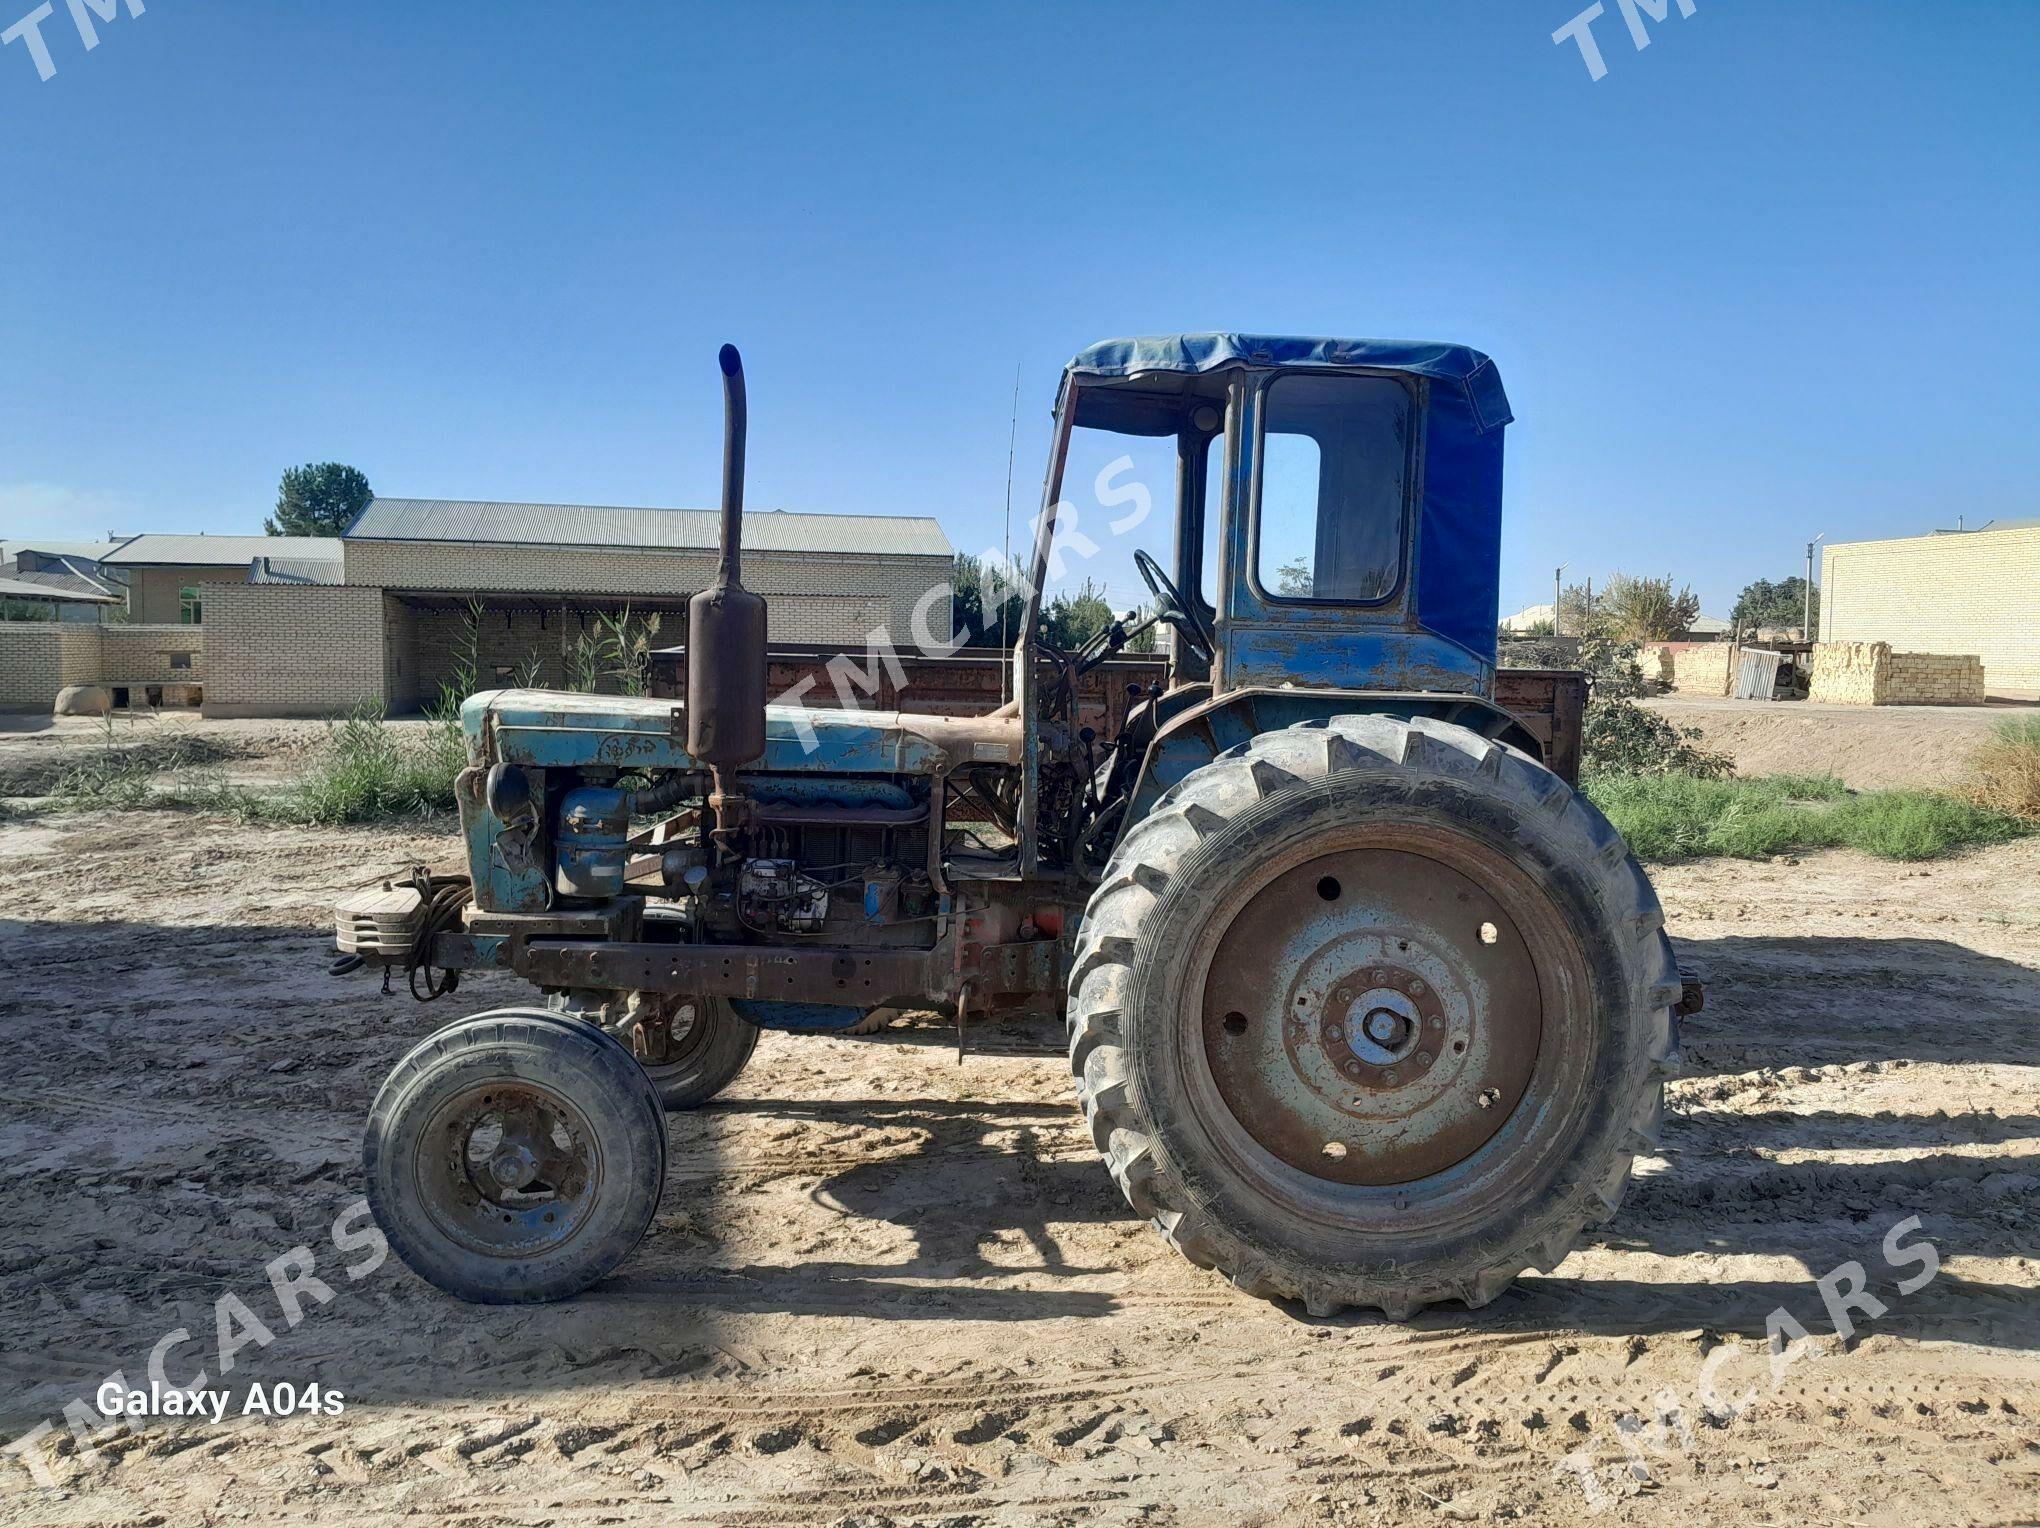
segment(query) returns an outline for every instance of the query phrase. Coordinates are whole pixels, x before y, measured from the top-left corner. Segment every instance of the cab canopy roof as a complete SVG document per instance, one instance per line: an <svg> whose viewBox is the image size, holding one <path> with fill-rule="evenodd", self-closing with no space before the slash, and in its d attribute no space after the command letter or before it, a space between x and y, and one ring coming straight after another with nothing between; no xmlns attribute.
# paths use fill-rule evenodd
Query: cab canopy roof
<svg viewBox="0 0 2040 1528"><path fill-rule="evenodd" d="M1075 425L1130 434L1168 436L1183 430L1191 403L1223 399L1223 372L1239 369L1402 373L1424 379L1423 462L1415 531L1413 613L1420 624L1492 665L1496 656L1504 426L1513 418L1498 371L1488 356L1467 347L1445 343L1196 333L1105 341L1079 353L1067 367L1063 388L1076 387Z"/></svg>
<svg viewBox="0 0 2040 1528"><path fill-rule="evenodd" d="M1234 368L1299 368L1405 372L1448 385L1465 400L1468 421L1476 434L1499 429L1513 418L1496 366L1487 355L1465 346L1429 341L1359 340L1222 333L1191 333L1109 340L1088 347L1073 358L1065 371L1076 380L1122 381L1143 376L1198 376Z"/></svg>

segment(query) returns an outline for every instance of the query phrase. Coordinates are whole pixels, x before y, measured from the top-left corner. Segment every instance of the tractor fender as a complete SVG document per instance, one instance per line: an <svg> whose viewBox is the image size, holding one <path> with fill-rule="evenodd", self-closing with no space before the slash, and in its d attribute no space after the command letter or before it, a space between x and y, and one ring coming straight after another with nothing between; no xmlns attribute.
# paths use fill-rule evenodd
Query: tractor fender
<svg viewBox="0 0 2040 1528"><path fill-rule="evenodd" d="M1448 722L1542 760L1545 747L1517 716L1481 696L1448 693L1303 689L1283 687L1228 691L1188 708L1169 719L1157 733L1145 755L1117 836L1141 822L1161 797L1197 769L1263 735L1307 722L1322 722L1339 715L1381 715L1404 721L1426 717Z"/></svg>

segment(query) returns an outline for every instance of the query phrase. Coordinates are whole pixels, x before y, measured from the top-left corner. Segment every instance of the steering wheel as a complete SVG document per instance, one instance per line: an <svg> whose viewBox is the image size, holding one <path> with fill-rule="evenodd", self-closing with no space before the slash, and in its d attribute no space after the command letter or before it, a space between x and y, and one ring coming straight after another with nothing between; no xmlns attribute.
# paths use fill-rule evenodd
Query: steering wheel
<svg viewBox="0 0 2040 1528"><path fill-rule="evenodd" d="M1201 612L1184 599L1168 576L1152 556L1142 549L1134 549L1133 556L1135 566L1157 601L1156 617L1176 627L1200 656L1209 662L1215 655L1215 639Z"/></svg>

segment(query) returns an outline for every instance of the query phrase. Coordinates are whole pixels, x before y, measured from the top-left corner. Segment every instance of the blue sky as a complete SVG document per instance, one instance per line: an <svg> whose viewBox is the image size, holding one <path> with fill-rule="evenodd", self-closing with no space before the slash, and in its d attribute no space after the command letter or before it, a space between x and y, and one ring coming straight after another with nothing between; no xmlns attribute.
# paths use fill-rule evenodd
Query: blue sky
<svg viewBox="0 0 2040 1528"><path fill-rule="evenodd" d="M1550 573L1673 572L1721 613L1748 579L1793 573L1812 534L1850 540L2035 513L2040 4L1700 1L1635 50L1615 0L1593 26L1608 72L1594 82L1573 44L1551 42L1584 0L1360 0L1334 5L682 5L158 0L104 23L90 52L56 0L44 81L20 40L0 56L0 535L259 529L283 466L314 458L352 461L389 495L707 506L718 486L718 343L742 345L751 377L753 507L935 514L960 548L998 543L1016 367L1021 387L1016 504L1034 506L1056 373L1071 351L1108 335L1206 328L1462 340L1496 356L1512 395L1503 609L1548 597ZM1095 565L1122 601L1138 591L1118 548ZM0 0L0 28L34 7Z"/></svg>

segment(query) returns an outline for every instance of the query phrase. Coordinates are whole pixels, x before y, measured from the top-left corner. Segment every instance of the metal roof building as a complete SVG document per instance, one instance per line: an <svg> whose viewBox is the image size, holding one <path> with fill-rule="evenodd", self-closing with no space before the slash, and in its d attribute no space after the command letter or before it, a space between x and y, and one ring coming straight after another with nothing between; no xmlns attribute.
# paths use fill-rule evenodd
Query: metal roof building
<svg viewBox="0 0 2040 1528"><path fill-rule="evenodd" d="M347 541L420 541L614 550L714 551L718 544L719 512L712 510L377 498L344 533ZM745 551L950 557L953 548L934 518L753 511L744 514Z"/></svg>
<svg viewBox="0 0 2040 1528"><path fill-rule="evenodd" d="M377 497L336 541L300 547L289 538L140 538L183 546L122 548L126 559L206 553L249 571L241 578L203 583L207 638L205 709L210 714L329 714L368 702L398 713L430 704L472 670L477 684L585 684L598 640L622 627L651 646L684 642L687 600L714 579L720 516L707 510ZM878 630L905 647L948 638L951 543L933 518L752 511L743 516L746 585L766 597L772 639L862 646Z"/></svg>
<svg viewBox="0 0 2040 1528"><path fill-rule="evenodd" d="M0 597L35 602L105 605L120 604L120 597L109 593L88 579L72 574L35 571L0 575Z"/></svg>
<svg viewBox="0 0 2040 1528"><path fill-rule="evenodd" d="M399 714L433 703L447 686L508 684L584 685L619 629L648 647L684 642L688 598L713 581L720 516L709 510L378 497L340 537L147 534L105 543L40 543L27 559L66 574L82 570L127 600L126 641L101 648L101 671L46 683L38 670L0 684L0 699L46 704L60 682L177 684L180 693L202 687L204 710L217 715L338 714L368 704ZM767 598L771 639L861 647L878 631L902 648L947 641L950 631L951 544L934 518L753 511L744 515L745 582ZM94 601L65 607L81 617L104 608ZM13 661L0 650L0 681Z"/></svg>
<svg viewBox="0 0 2040 1528"><path fill-rule="evenodd" d="M340 562L343 546L338 538L149 533L132 537L98 560L113 566L247 568L255 557L268 556Z"/></svg>

